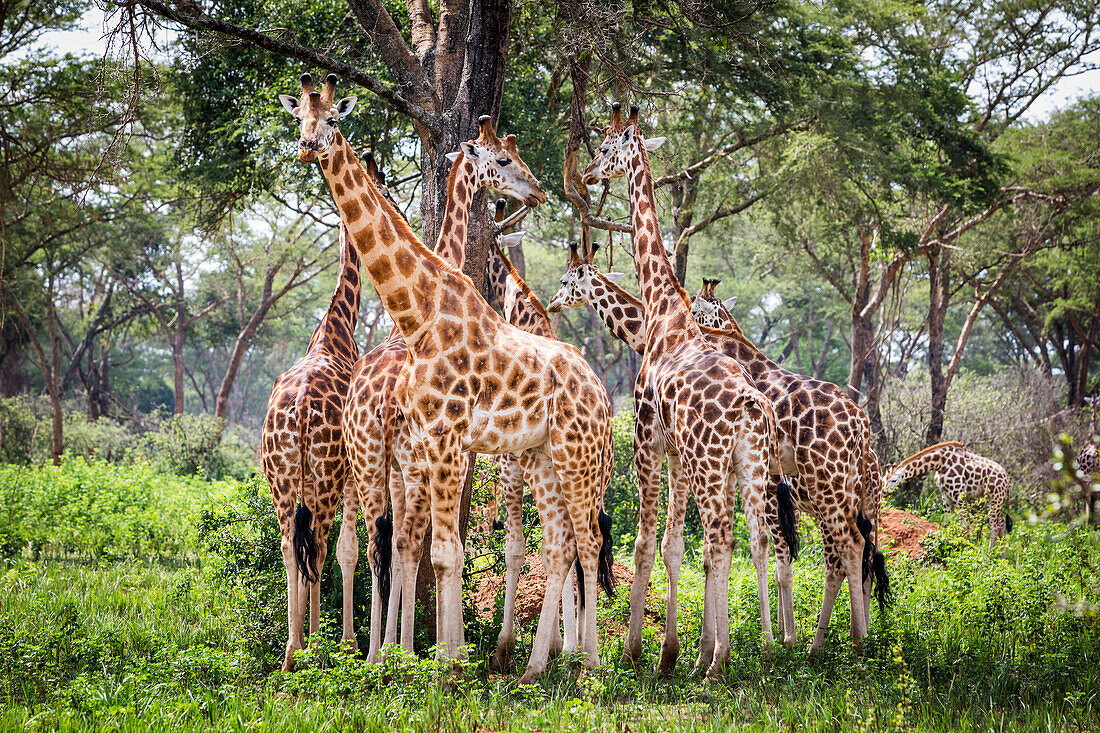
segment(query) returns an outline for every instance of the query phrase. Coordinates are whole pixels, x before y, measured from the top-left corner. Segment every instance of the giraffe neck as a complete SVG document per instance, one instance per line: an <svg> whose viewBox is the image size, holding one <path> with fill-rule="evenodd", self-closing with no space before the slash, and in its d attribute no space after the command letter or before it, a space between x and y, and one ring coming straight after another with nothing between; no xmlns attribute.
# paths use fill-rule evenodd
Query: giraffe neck
<svg viewBox="0 0 1100 733"><path fill-rule="evenodd" d="M895 469L894 473L899 476L900 480L906 480L942 468L950 456L960 447L956 444L950 443L930 447L902 461Z"/></svg>
<svg viewBox="0 0 1100 733"><path fill-rule="evenodd" d="M644 307L642 301L617 285L602 273L596 272L596 293L590 302L603 322L607 325L612 334L637 353L644 353L646 341ZM735 320L730 319L733 327L729 330L701 329L701 333L721 334L728 344L734 345L735 353L729 354L743 363L753 374L768 369L780 369L779 365L767 358L741 331Z"/></svg>
<svg viewBox="0 0 1100 733"><path fill-rule="evenodd" d="M488 268L490 301L498 304L509 323L527 332L553 339L557 337L551 320L543 304L522 278L500 246L499 241L489 248Z"/></svg>
<svg viewBox="0 0 1100 733"><path fill-rule="evenodd" d="M468 226L473 197L478 190L476 182L476 170L473 164L463 153L452 164L448 180L447 193L447 203L444 218L435 249L435 254L461 271L464 263Z"/></svg>
<svg viewBox="0 0 1100 733"><path fill-rule="evenodd" d="M645 309L641 300L620 287L604 274L598 270L595 274L594 293L589 303L614 336L623 342L634 351L640 354L644 353L646 344Z"/></svg>
<svg viewBox="0 0 1100 733"><path fill-rule="evenodd" d="M320 164L351 240L357 250L382 304L407 342L412 342L424 327L428 327L440 313L438 301L441 280L463 277L456 269L426 248L370 180L346 139L337 130L329 152L320 159Z"/></svg>
<svg viewBox="0 0 1100 733"><path fill-rule="evenodd" d="M631 157L627 172L631 207L635 264L645 310L646 355L651 358L684 338L702 336L691 312L689 297L680 285L665 250L657 214L652 175L641 135L635 137L635 154Z"/></svg>
<svg viewBox="0 0 1100 733"><path fill-rule="evenodd" d="M358 360L358 350L354 335L360 308L361 293L360 256L355 247L350 244L343 225L340 226L339 273L337 284L328 308L310 341L309 350L320 349L327 352L341 355L353 361Z"/></svg>

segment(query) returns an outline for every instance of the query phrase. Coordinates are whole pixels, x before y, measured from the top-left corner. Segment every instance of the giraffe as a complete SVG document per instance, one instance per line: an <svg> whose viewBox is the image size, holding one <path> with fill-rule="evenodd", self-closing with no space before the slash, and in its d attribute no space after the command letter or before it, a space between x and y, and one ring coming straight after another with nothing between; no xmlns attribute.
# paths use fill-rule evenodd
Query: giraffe
<svg viewBox="0 0 1100 733"><path fill-rule="evenodd" d="M377 661L382 642L397 642L397 624L400 595L390 596L393 521L386 516L387 502L392 503L398 525L407 512L407 489L401 470L412 461L407 422L397 403L394 387L409 352L400 329L395 326L387 338L359 361L351 381L346 402L346 444L352 475L368 527L374 526L368 555L372 566L372 589L368 662ZM514 135L502 140L496 135L489 117L479 119L479 137L469 143L471 154L455 155L449 178L446 216L436 246L436 254L459 270L465 258L465 225L475 192L489 183L522 199L532 190L541 190L537 180L519 156ZM403 644L412 650L414 601L401 605L405 618ZM503 175L490 178L492 169L476 163L496 159ZM386 633L382 632L383 606L386 606ZM418 497L419 506L427 512L426 498Z"/></svg>
<svg viewBox="0 0 1100 733"><path fill-rule="evenodd" d="M487 258L487 284L490 304L499 307L505 320L524 331L556 341L556 332L545 307L514 268L506 253L508 247L521 243L523 232L495 237ZM519 577L526 556L522 522L523 476L515 456L505 454L497 457L501 470L502 489L507 515L505 602L502 627L498 638L496 651L490 661L491 668L501 670L510 669L515 642L514 613ZM565 629L562 650L567 653L575 649L577 641L573 592L575 573L572 567L566 577L562 599L562 618ZM495 217L498 223L504 218L505 199L498 199L495 204Z"/></svg>
<svg viewBox="0 0 1100 733"><path fill-rule="evenodd" d="M750 549L757 572L763 636L772 639L767 573L768 533L773 528L777 553L792 553L796 539L793 508L779 497L789 496L789 486L781 479L778 493L768 494L769 473L781 471L775 449L775 414L770 403L747 379L739 363L709 346L691 315L688 296L679 285L665 251L657 216L647 152L662 145L664 138L645 140L637 123L637 107L624 124L620 105L615 104L600 150L585 170L581 181L586 185L626 175L628 181L636 272L642 289L645 318L645 346L634 392L636 416L635 460L640 496L638 534L635 546L635 574L630 593L630 622L624 652L627 662L637 661L641 651L641 628L646 592L654 560L661 461L667 453L669 460L670 506L674 498L685 506L689 489L694 496L704 528L704 565L706 576L703 623L696 670L716 675L730 658L728 591L732 552L731 518L735 484L739 485L750 536ZM662 649L661 671L670 671L680 650L675 628L677 576L683 556L683 531L666 534L663 552L670 579L666 599L666 633ZM779 605L783 628L794 629L792 584L780 585Z"/></svg>
<svg viewBox="0 0 1100 733"><path fill-rule="evenodd" d="M1097 439L1097 409L1099 397L1085 397L1090 406L1090 424L1087 443L1079 452L1076 458L1078 470L1091 481L1100 470L1100 456L1098 456Z"/></svg>
<svg viewBox="0 0 1100 733"><path fill-rule="evenodd" d="M953 512L959 503L985 498L990 529L990 547L1011 528L1011 522L1004 510L1010 487L1009 473L998 463L970 451L957 441L947 441L930 446L906 458L895 466L888 466L884 473L886 491L890 491L906 480L933 471L935 481L946 509Z"/></svg>
<svg viewBox="0 0 1100 733"><path fill-rule="evenodd" d="M528 334L506 323L489 307L468 277L425 247L369 180L335 123L352 110L356 99L349 97L334 104L336 76L328 75L324 93L314 92L311 78L303 77L301 98L283 95L279 98L300 124L299 159L318 163L376 292L407 343L408 354L394 387L398 406L407 421L413 464L403 478L416 480L422 488L405 487L409 496L427 496L433 532L431 554L437 581L437 641L441 658L459 659L463 640L461 592L462 549L458 525L458 506L470 451L489 454L516 453L541 513L547 566L547 585L532 653L520 683L532 682L545 668L564 579L573 560L579 557L581 584L578 636L588 664L598 665L594 603L597 578L610 585L610 564L602 562L599 516L611 469L610 401L602 384L575 347ZM404 597L411 597L415 580L411 555L419 528L402 521L397 539L397 570ZM508 157L483 154L475 144L463 143L457 156L468 156L491 186L503 185ZM521 197L529 207L546 201L542 187L529 186ZM452 227L465 233L466 221L447 218Z"/></svg>
<svg viewBox="0 0 1100 733"><path fill-rule="evenodd" d="M737 298L733 296L725 301L718 299L714 292L716 287L721 281L717 279L702 278L703 284L699 293L692 301L692 314L700 325L705 327L724 330L729 330L733 320L730 310L736 302Z"/></svg>
<svg viewBox="0 0 1100 733"><path fill-rule="evenodd" d="M864 536L864 553L859 572L863 577L863 629L869 622L869 603L872 590L871 572L881 609L887 601L888 585L884 559L877 547L877 528L881 504L881 484L877 458L869 447L870 429L866 414L836 385L790 372L767 358L742 332L731 316L727 331L702 328L702 335L712 347L737 360L746 370L752 383L772 402L778 419L779 449L784 470L789 472L796 508L811 513L821 528L826 561L826 591L811 652L821 651L835 598L844 577L853 588L852 567L858 557L855 528ZM547 305L550 312L590 304L615 336L640 355L646 348L645 312L641 301L617 285L615 273L603 274L595 264L596 245L583 256L572 246L560 289ZM790 570L779 557L776 582L782 587L788 581ZM666 538L681 523L683 518L669 514ZM852 637L858 642L860 631L853 620ZM870 458L866 468L861 463L863 455Z"/></svg>
<svg viewBox="0 0 1100 733"><path fill-rule="evenodd" d="M337 285L326 313L313 334L305 356L276 379L269 400L260 441L261 466L270 486L282 537L281 546L287 577L288 637L282 669L293 670L295 652L305 646L302 637L307 591L310 603L310 635L317 634L319 623L319 579L327 554L327 539L339 501L344 498L344 513L337 553L343 576L344 606L344 642L354 645L351 611L351 588L355 563L349 548L357 555L356 526L359 500L346 490L347 463L342 444L342 417L344 396L359 351L353 338L360 305L360 257L355 247L349 246L346 227L340 226L340 269Z"/></svg>

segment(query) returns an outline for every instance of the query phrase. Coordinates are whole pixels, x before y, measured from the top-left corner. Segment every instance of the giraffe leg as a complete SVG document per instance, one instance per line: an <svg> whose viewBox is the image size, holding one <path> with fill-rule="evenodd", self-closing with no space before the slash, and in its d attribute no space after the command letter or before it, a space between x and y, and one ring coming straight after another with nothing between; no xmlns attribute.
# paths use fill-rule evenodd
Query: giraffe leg
<svg viewBox="0 0 1100 733"><path fill-rule="evenodd" d="M404 491L404 510L401 514L400 531L397 535L396 545L401 586L401 592L396 600L391 592L390 606L395 617L400 613L400 644L409 652L413 654L415 623L416 582L423 549L423 541L431 516L430 501L427 487L423 479L423 466L410 462L401 464ZM437 643L442 643L441 639L437 635Z"/></svg>
<svg viewBox="0 0 1100 733"><path fill-rule="evenodd" d="M714 601L716 593L715 584L715 567L712 549L713 543L708 540L704 540L703 557L703 567L705 580L703 617L700 632L699 648L697 658L691 674L695 676L705 673L714 657L715 643L715 618Z"/></svg>
<svg viewBox="0 0 1100 733"><path fill-rule="evenodd" d="M864 540L854 521L849 524L849 545L844 568L847 577L850 600L850 630L851 640L858 648L868 632L867 615L863 602L864 598L863 571L862 572Z"/></svg>
<svg viewBox="0 0 1100 733"><path fill-rule="evenodd" d="M317 537L317 580L309 584L310 639L319 633L320 605L320 579L327 558L328 548L328 534L331 527L331 517L326 521L322 521L316 529Z"/></svg>
<svg viewBox="0 0 1100 733"><path fill-rule="evenodd" d="M391 466L387 483L392 513L391 538L392 547L390 555L390 590L385 612L386 621L382 644L398 644L398 625L402 604L402 590L403 586L401 561L398 551L398 540L405 525L406 507L406 488L403 476L403 469L399 466ZM386 501L383 494L382 502Z"/></svg>
<svg viewBox="0 0 1100 733"><path fill-rule="evenodd" d="M760 609L762 635L765 642L771 644L774 640L768 581L768 570L769 540L764 518L761 516L763 507L751 507L747 502L743 502L750 538L750 553L756 571Z"/></svg>
<svg viewBox="0 0 1100 733"><path fill-rule="evenodd" d="M811 655L817 654L822 651L836 598L844 579L844 574L839 566L839 557L832 559L827 557L827 562L824 594L822 606L819 616L818 625L810 650Z"/></svg>
<svg viewBox="0 0 1100 733"><path fill-rule="evenodd" d="M341 528L337 543L337 560L341 570L342 584L342 645L350 651L356 651L358 647L354 628L353 607L353 596L354 576L359 554L359 546L357 528L359 501L352 482L348 481L345 485Z"/></svg>
<svg viewBox="0 0 1100 733"><path fill-rule="evenodd" d="M449 433L442 437L434 436L436 445L422 443L429 468L430 512L432 527L431 562L436 575L437 634L437 648L440 659L458 660L464 656L461 581L464 553L458 527L459 507L469 456L461 451L453 434Z"/></svg>
<svg viewBox="0 0 1100 733"><path fill-rule="evenodd" d="M661 461L664 453L664 441L655 428L655 416L654 407L650 401L636 396L635 463L639 489L639 510L638 531L634 550L635 573L631 586L629 599L630 617L623 653L623 663L631 665L638 663L642 653L642 633L646 597L656 549L656 531L660 484Z"/></svg>
<svg viewBox="0 0 1100 733"><path fill-rule="evenodd" d="M688 497L690 488L685 481L679 457L669 453L669 497L665 531L662 543L662 557L666 570L667 578L665 627L658 670L661 675L670 674L674 671L680 648L678 632L678 579L684 556L684 542L683 533Z"/></svg>
<svg viewBox="0 0 1100 733"><path fill-rule="evenodd" d="M545 670L550 654L552 641L558 626L558 610L563 586L576 552L570 520L549 455L541 449L530 449L517 456L538 507L543 529L543 559L547 580L539 621L529 662L519 684L529 684Z"/></svg>
<svg viewBox="0 0 1100 733"><path fill-rule="evenodd" d="M304 618L302 599L305 590L300 579L292 542L286 528L284 528L281 549L287 574L287 608L289 633L282 667L283 671L292 671L294 667L294 655L297 650L304 648L303 630ZM293 533L292 525L288 532Z"/></svg>
<svg viewBox="0 0 1100 733"><path fill-rule="evenodd" d="M507 520L507 536L505 546L505 600L501 631L498 636L496 649L490 663L492 669L506 671L512 669L512 656L515 645L515 604L519 579L525 559L525 545L522 522L523 475L517 459L510 455L502 455L499 460Z"/></svg>
<svg viewBox="0 0 1100 733"><path fill-rule="evenodd" d="M790 551L777 548L776 581L778 591L779 617L779 630L785 645L792 649L797 639L797 627L794 616L793 605L793 572Z"/></svg>
<svg viewBox="0 0 1100 733"><path fill-rule="evenodd" d="M584 638L585 628L578 629L578 625L583 623L586 618L582 615L578 616L576 606L576 567L571 565L564 581L561 603L563 640L562 652L569 653L577 649L580 638Z"/></svg>

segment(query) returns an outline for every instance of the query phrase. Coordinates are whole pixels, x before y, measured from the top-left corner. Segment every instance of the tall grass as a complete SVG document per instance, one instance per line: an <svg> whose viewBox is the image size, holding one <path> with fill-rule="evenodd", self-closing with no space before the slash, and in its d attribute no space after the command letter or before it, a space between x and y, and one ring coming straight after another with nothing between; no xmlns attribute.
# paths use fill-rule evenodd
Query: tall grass
<svg viewBox="0 0 1100 733"><path fill-rule="evenodd" d="M871 635L859 654L847 642L847 595L839 597L824 656L806 658L823 590L821 554L811 531L806 556L796 563L795 590L799 643L793 650L761 644L754 572L749 559L739 556L730 579L734 658L722 679L707 681L690 677L702 606L703 577L695 557L686 566L680 583L681 660L673 676L661 680L652 674L660 643L664 577L658 562L645 637L645 659L636 671L619 664L627 606L625 589L614 599L600 599L601 669L580 671L570 660L558 660L536 686L517 686L517 676L489 674L482 649L475 649L459 676L447 666L393 652L384 665L372 666L338 649L338 595L326 596L323 628L290 675L272 670L286 634L277 567L267 563L271 528L237 519L261 512L264 499L255 486L215 485L76 462L27 474L0 469L1 487L30 481L23 517L59 512L44 536L52 539L73 516L79 542L45 541L36 560L28 543L0 569L0 729L59 730L353 730L510 731L1017 730L1052 731L1100 729L1100 629L1095 612L1100 596L1094 568L1100 563L1100 545L1085 529L1021 523L995 553L951 523L928 543L928 561L891 563L896 602L884 616L874 611ZM137 544L124 505L135 500L134 519L164 511L177 519L163 529L160 543ZM222 501L219 518L216 542L199 543L195 525L201 512ZM534 628L524 626L517 659L525 660ZM196 499L196 484L224 494ZM80 489L50 490L51 482Z"/></svg>

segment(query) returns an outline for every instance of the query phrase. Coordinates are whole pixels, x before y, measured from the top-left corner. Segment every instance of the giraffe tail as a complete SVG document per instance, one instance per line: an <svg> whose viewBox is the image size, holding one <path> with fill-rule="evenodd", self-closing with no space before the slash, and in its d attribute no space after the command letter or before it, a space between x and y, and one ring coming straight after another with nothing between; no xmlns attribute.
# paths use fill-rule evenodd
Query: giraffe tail
<svg viewBox="0 0 1100 733"><path fill-rule="evenodd" d="M862 574L864 579L871 578L873 593L876 597L881 613L885 613L886 607L890 604L892 597L886 566L885 558L882 552L871 540L872 523L860 510L857 520L857 526L864 540Z"/></svg>
<svg viewBox="0 0 1100 733"><path fill-rule="evenodd" d="M797 525L797 515L795 511L791 487L785 479L778 481L777 490L779 529L790 550L792 562L798 558L800 547L800 540Z"/></svg>
<svg viewBox="0 0 1100 733"><path fill-rule="evenodd" d="M392 536L393 528L393 519L388 515L383 515L375 520L375 533L373 539L374 548L372 553L373 569L378 581L382 607L387 608L391 587Z"/></svg>
<svg viewBox="0 0 1100 733"><path fill-rule="evenodd" d="M307 584L318 580L316 562L318 551L317 538L312 526L313 514L306 502L306 491L308 467L307 462L308 449L306 441L310 403L309 389L301 391L296 401L296 415L298 422L298 435L300 478L299 491L299 504L295 512L293 546L299 572Z"/></svg>
<svg viewBox="0 0 1100 733"><path fill-rule="evenodd" d="M614 595L615 581L612 569L614 559L613 554L611 532L612 521L610 515L600 508L597 519L598 528L601 536L601 544L598 557L597 572L597 583L609 597ZM585 594L584 571L578 555L575 565L578 597L580 610L585 608Z"/></svg>
<svg viewBox="0 0 1100 733"><path fill-rule="evenodd" d="M1006 534L1011 532L1013 528L1013 522L1007 511L1005 513L1005 530Z"/></svg>

